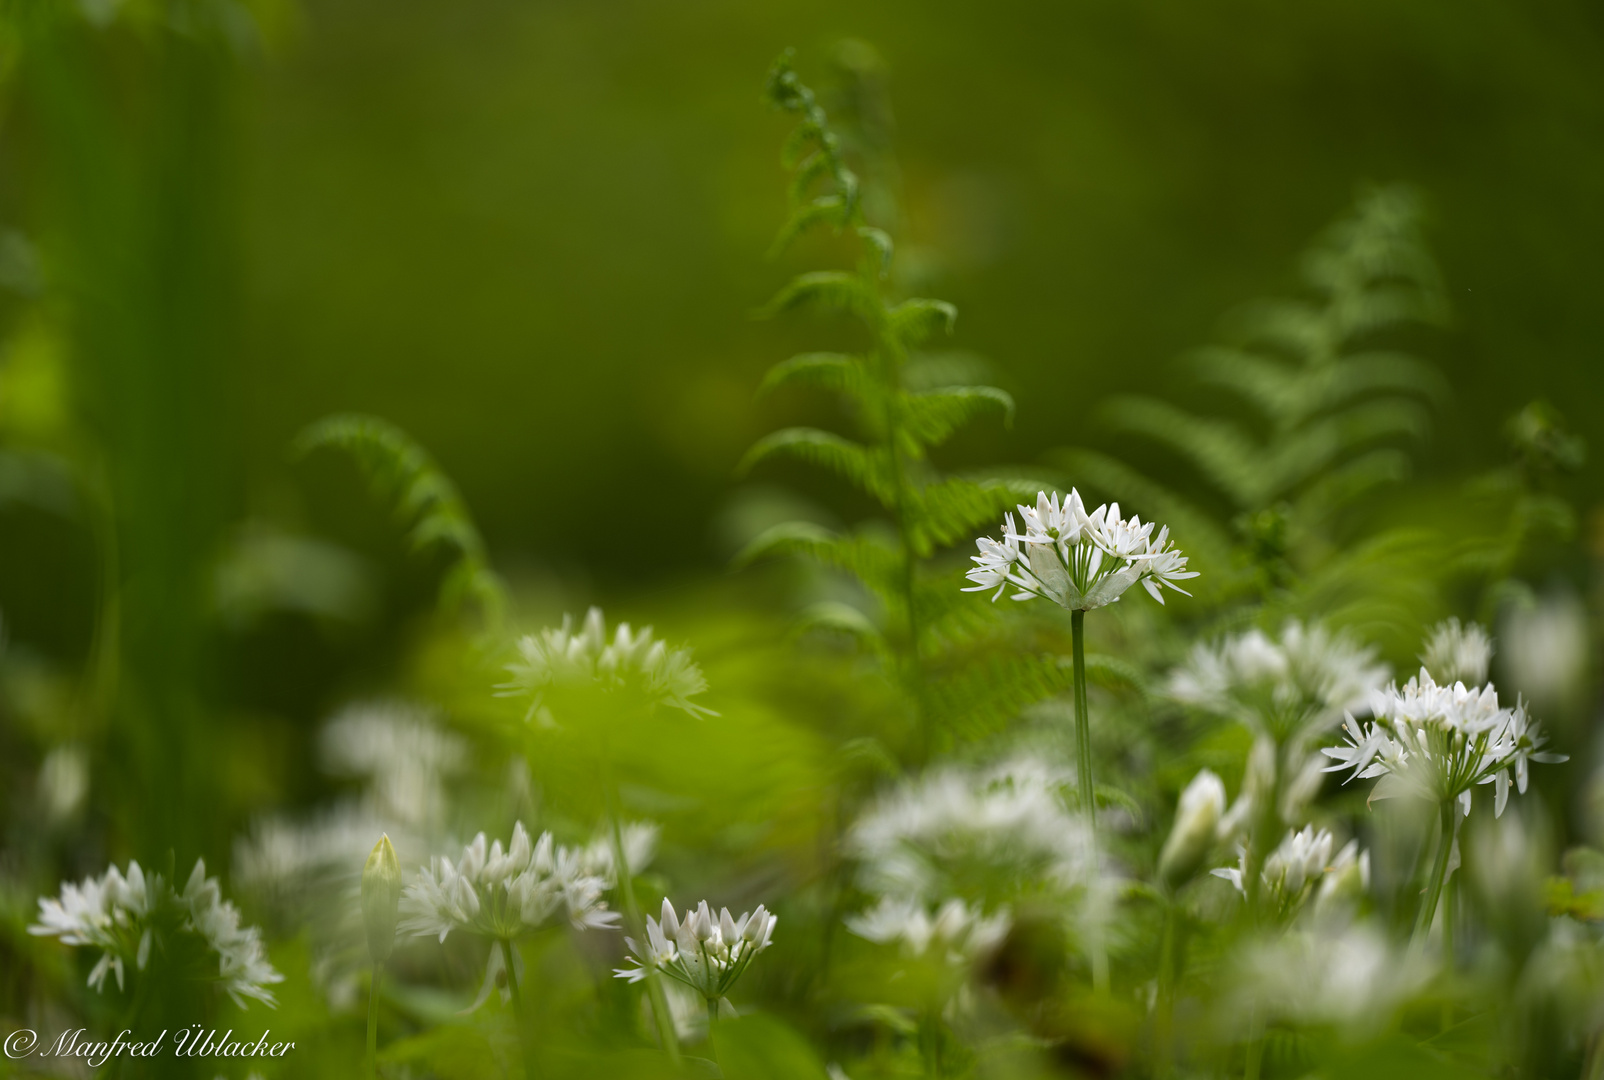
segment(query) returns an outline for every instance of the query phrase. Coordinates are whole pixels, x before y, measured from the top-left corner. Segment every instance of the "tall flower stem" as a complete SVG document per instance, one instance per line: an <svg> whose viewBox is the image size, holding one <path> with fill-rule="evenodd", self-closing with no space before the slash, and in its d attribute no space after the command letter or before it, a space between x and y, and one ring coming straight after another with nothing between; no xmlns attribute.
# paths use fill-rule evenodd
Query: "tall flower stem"
<svg viewBox="0 0 1604 1080"><path fill-rule="evenodd" d="M1096 802L1093 776L1088 704L1087 700L1084 649L1084 610L1071 611L1072 654L1077 751L1077 779L1080 804L1089 828L1092 860L1095 866L1098 855L1096 832ZM1100 927L1092 929L1091 956L1094 989L1101 993L1109 989L1109 978L1107 954Z"/></svg>
<svg viewBox="0 0 1604 1080"><path fill-rule="evenodd" d="M1096 811L1086 684L1084 649L1084 610L1073 610L1071 615L1074 697L1076 724L1078 785L1081 808L1095 838L1096 826Z"/></svg>
<svg viewBox="0 0 1604 1080"><path fill-rule="evenodd" d="M529 1018L525 1011L514 963L514 951L511 941L503 937L499 942L503 956L507 980L517 1028L522 1046L527 1080L536 1080L539 1074L536 1056L535 1041L529 1028Z"/></svg>
<svg viewBox="0 0 1604 1080"><path fill-rule="evenodd" d="M633 888L633 873L628 861L622 835L621 806L617 785L612 773L610 749L604 742L602 749L603 788L606 801L615 871L630 932L637 941L646 941L644 920ZM681 1059L681 1050L661 979L653 976L646 979L646 991L661 1045L672 1063L677 1067Z"/></svg>
<svg viewBox="0 0 1604 1080"><path fill-rule="evenodd" d="M376 1079L377 1031L379 993L382 965L377 963L373 965L368 1006L367 1033L367 1076L372 1080Z"/></svg>
<svg viewBox="0 0 1604 1080"><path fill-rule="evenodd" d="M1415 928L1413 945L1416 949L1423 947L1431 927L1442 890L1453 845L1455 801L1449 798L1440 804L1438 849Z"/></svg>
<svg viewBox="0 0 1604 1080"><path fill-rule="evenodd" d="M711 1059L717 1062L717 1051L715 1034L717 1029L719 1006L719 999L715 997L706 997L706 1004L708 1023L708 1052Z"/></svg>

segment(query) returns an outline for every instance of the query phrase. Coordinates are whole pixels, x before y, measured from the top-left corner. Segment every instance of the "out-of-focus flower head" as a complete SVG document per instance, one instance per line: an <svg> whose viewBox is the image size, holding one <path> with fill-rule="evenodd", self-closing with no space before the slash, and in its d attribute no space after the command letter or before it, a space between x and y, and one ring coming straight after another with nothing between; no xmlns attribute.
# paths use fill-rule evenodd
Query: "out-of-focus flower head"
<svg viewBox="0 0 1604 1080"><path fill-rule="evenodd" d="M1039 761L1023 757L989 769L945 768L903 785L876 799L848 831L847 849L860 862L859 883L868 891L882 895L935 902L957 894L989 904L1021 895L1043 891L1061 893L1095 885L1098 874L1090 834L1082 818L1066 809L1059 793L1069 776Z"/></svg>
<svg viewBox="0 0 1604 1080"><path fill-rule="evenodd" d="M431 709L402 702L370 702L349 706L329 721L318 737L322 763L331 775L366 778L374 812L385 824L402 823L417 830L443 820L447 800L442 780L461 769L468 757L465 741L441 727Z"/></svg>
<svg viewBox="0 0 1604 1080"><path fill-rule="evenodd" d="M442 943L451 931L458 929L497 940L512 940L564 917L578 929L615 927L620 916L607 908L603 895L611 882L586 869L584 851L556 845L548 832L533 842L519 821L505 852L499 839L487 848L485 834L478 834L455 864L445 857L435 857L405 889L400 904L400 932L420 936L437 936Z"/></svg>
<svg viewBox="0 0 1604 1080"><path fill-rule="evenodd" d="M1542 750L1547 741L1538 723L1529 719L1523 701L1512 709L1500 707L1494 685L1468 689L1462 682L1440 687L1425 668L1400 689L1396 684L1372 696L1372 711L1377 720L1366 727L1349 716L1343 727L1346 744L1321 751L1335 761L1326 771L1352 770L1348 779L1381 777L1370 799L1412 794L1438 803L1458 799L1463 813L1469 813L1474 785L1495 784L1495 815L1503 814L1512 780L1522 794L1527 789L1529 762L1556 763L1568 758Z"/></svg>
<svg viewBox="0 0 1604 1080"><path fill-rule="evenodd" d="M755 955L768 947L777 918L761 906L735 919L725 907L715 917L705 899L681 921L671 903L665 897L659 919L647 918L647 942L625 939L633 955L628 959L633 966L615 970L615 976L635 983L657 971L695 990L710 1002L723 998L748 968Z"/></svg>
<svg viewBox="0 0 1604 1080"><path fill-rule="evenodd" d="M1332 633L1322 626L1286 621L1278 639L1272 639L1257 628L1227 637L1211 645L1200 642L1170 677L1168 691L1172 699L1247 723L1252 729L1283 739L1291 735L1317 732L1336 723L1346 711L1360 710L1390 677L1390 669L1378 660L1375 649L1364 646L1346 633Z"/></svg>
<svg viewBox="0 0 1604 1080"><path fill-rule="evenodd" d="M1383 1028L1396 1011L1425 989L1433 972L1423 953L1395 950L1382 934L1362 922L1293 930L1275 939L1245 950L1230 971L1233 990L1224 997L1222 1021L1251 1016L1258 1022L1286 1021L1295 1023L1333 1026L1356 1038Z"/></svg>
<svg viewBox="0 0 1604 1080"><path fill-rule="evenodd" d="M620 836L626 862L631 872L637 874L651 864L656 854L659 828L654 822L630 822L620 825ZM581 866L585 872L603 880L609 889L616 885L615 856L611 835L599 836L583 849L580 858Z"/></svg>
<svg viewBox="0 0 1604 1080"><path fill-rule="evenodd" d="M1218 838L1226 807L1226 793L1223 783L1217 775L1208 769L1202 769L1183 791L1179 799L1174 824L1159 857L1159 877L1166 885L1173 888L1183 884L1193 876Z"/></svg>
<svg viewBox="0 0 1604 1080"><path fill-rule="evenodd" d="M1492 640L1481 626L1473 622L1462 624L1457 617L1449 617L1432 628L1420 660L1433 678L1444 684L1459 682L1474 686L1486 682L1494 650Z"/></svg>
<svg viewBox="0 0 1604 1080"><path fill-rule="evenodd" d="M980 554L971 558L977 565L965 575L976 584L963 591L995 591L993 601L1011 586L1014 600L1044 597L1070 610L1088 610L1114 603L1133 585L1141 583L1153 598L1163 603L1162 586L1186 594L1176 582L1198 575L1186 569L1187 559L1169 540L1167 526L1154 535L1154 523L1120 518L1118 503L1100 506L1089 514L1074 488L1060 503L1059 495L1040 492L1035 506L1017 506L1024 527L1021 533L1012 513L1004 517L1002 543L985 536L976 540Z"/></svg>
<svg viewBox="0 0 1604 1080"><path fill-rule="evenodd" d="M990 914L957 898L950 898L933 909L923 901L882 897L874 907L846 919L847 926L855 934L876 943L900 945L909 955L920 957L928 954L952 964L964 964L993 952L1007 934L1012 922L1010 911L1005 906Z"/></svg>
<svg viewBox="0 0 1604 1080"><path fill-rule="evenodd" d="M267 961L258 928L241 926L238 910L222 897L217 879L205 877L204 861L198 860L182 894L175 891L160 874L146 874L136 861L129 863L125 874L111 865L103 876L86 878L81 884L64 883L59 898L39 898L39 922L28 929L31 934L57 937L66 944L99 948L103 954L89 975L89 985L102 992L107 974L114 974L120 989L124 987L126 964L131 961L136 970L144 971L160 936L171 932L196 934L219 960L215 978L235 1002L243 1007L247 996L273 1006L277 1002L268 987L284 978Z"/></svg>
<svg viewBox="0 0 1604 1080"><path fill-rule="evenodd" d="M620 623L609 640L601 608L591 606L580 628L576 632L571 616L565 615L561 626L522 637L518 644L520 660L508 666L512 679L498 689L503 696L529 696L531 703L528 716L551 720L544 709L547 692L555 687L593 685L609 690L629 686L658 703L683 710L694 716L717 715L690 699L706 691L708 683L686 648L670 649L665 642L655 639L649 626L633 632L628 623Z"/></svg>

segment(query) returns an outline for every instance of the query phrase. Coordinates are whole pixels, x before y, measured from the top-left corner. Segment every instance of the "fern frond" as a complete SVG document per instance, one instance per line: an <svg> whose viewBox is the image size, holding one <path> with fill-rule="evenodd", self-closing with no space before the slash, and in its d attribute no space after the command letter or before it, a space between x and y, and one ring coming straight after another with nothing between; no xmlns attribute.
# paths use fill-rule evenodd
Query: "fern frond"
<svg viewBox="0 0 1604 1080"><path fill-rule="evenodd" d="M1126 431L1142 435L1169 446L1195 462L1205 475L1240 507L1259 505L1267 490L1264 474L1265 463L1261 449L1239 426L1227 420L1199 417L1159 400L1141 397L1118 397L1104 403L1103 414L1107 420Z"/></svg>
<svg viewBox="0 0 1604 1080"><path fill-rule="evenodd" d="M896 499L896 485L888 454L883 448L871 448L826 431L812 428L794 427L774 432L760 440L744 456L737 469L738 474L744 474L760 462L777 455L789 456L826 468L851 482L887 506Z"/></svg>
<svg viewBox="0 0 1604 1080"><path fill-rule="evenodd" d="M956 321L957 311L953 305L944 301L922 298L911 298L896 305L887 312L887 332L906 349L913 348L937 333L951 333Z"/></svg>
<svg viewBox="0 0 1604 1080"><path fill-rule="evenodd" d="M772 244L768 255L771 259L776 258L798 238L816 226L825 225L838 230L846 225L847 203L841 196L833 194L820 196L799 206L791 215L781 229Z"/></svg>
<svg viewBox="0 0 1604 1080"><path fill-rule="evenodd" d="M945 676L931 680L926 696L931 708L940 719L942 728L969 739L975 739L991 734L1013 720L1027 706L1068 691L1072 688L1072 671L1055 657L995 654L966 663Z"/></svg>
<svg viewBox="0 0 1604 1080"><path fill-rule="evenodd" d="M1406 479L1413 470L1409 456L1394 448L1381 448L1361 455L1319 476L1297 500L1298 515L1305 520L1316 521L1378 487Z"/></svg>
<svg viewBox="0 0 1604 1080"><path fill-rule="evenodd" d="M1422 438L1429 430L1429 416L1421 405L1405 399L1382 399L1357 405L1337 414L1318 420L1272 444L1264 455L1261 480L1266 498L1278 497L1293 491L1321 471L1334 465L1345 455L1378 440L1397 437Z"/></svg>
<svg viewBox="0 0 1604 1080"><path fill-rule="evenodd" d="M792 633L799 634L819 630L834 632L852 637L877 655L888 655L889 647L882 632L866 614L854 606L838 601L822 601L807 606L800 613L792 629Z"/></svg>
<svg viewBox="0 0 1604 1080"><path fill-rule="evenodd" d="M815 271L799 275L786 284L772 299L757 312L757 317L764 318L789 310L804 306L812 306L855 314L867 320L875 318L879 302L857 274L840 271Z"/></svg>
<svg viewBox="0 0 1604 1080"><path fill-rule="evenodd" d="M448 607L468 597L477 602L488 624L497 625L505 608L505 590L489 565L484 542L455 486L426 450L399 427L380 418L361 414L339 414L319 420L302 431L292 443L291 454L301 458L320 448L339 449L352 457L377 498L393 502L396 514L408 525L407 538L414 552L439 547L454 553L454 562L441 586L441 601Z"/></svg>
<svg viewBox="0 0 1604 1080"><path fill-rule="evenodd" d="M771 527L748 544L735 561L736 566L744 566L765 557L796 556L807 558L819 564L851 573L877 594L897 587L901 573L899 554L893 547L869 533L843 535L810 523L790 522Z"/></svg>
<svg viewBox="0 0 1604 1080"><path fill-rule="evenodd" d="M1319 407L1328 409L1337 407L1365 394L1388 392L1415 394L1437 405L1445 403L1449 397L1449 384L1437 368L1408 354L1394 351L1368 351L1343 357L1325 381Z"/></svg>
<svg viewBox="0 0 1604 1080"><path fill-rule="evenodd" d="M862 360L848 354L817 352L797 355L775 365L768 371L758 389L758 397L785 386L799 385L841 393L859 403L868 401L873 385L864 369Z"/></svg>
<svg viewBox="0 0 1604 1080"><path fill-rule="evenodd" d="M995 528L1002 515L1022 501L1030 501L1037 492L1037 485L1003 479L975 480L959 477L950 477L924 486L909 498L907 526L913 531L913 546L922 555L927 555L936 548L973 538L977 529Z"/></svg>
<svg viewBox="0 0 1604 1080"><path fill-rule="evenodd" d="M1005 426L1011 426L1015 409L1013 397L998 388L986 386L960 386L903 395L901 415L905 430L911 438L924 446L939 445L971 419L988 411L1001 410Z"/></svg>

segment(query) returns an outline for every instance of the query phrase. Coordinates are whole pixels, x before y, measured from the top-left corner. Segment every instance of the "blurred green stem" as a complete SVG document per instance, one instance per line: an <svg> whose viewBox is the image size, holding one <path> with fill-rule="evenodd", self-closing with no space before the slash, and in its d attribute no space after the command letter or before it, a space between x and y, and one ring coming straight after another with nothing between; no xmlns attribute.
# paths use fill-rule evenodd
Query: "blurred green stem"
<svg viewBox="0 0 1604 1080"><path fill-rule="evenodd" d="M1155 1025L1155 1039L1156 1075L1169 1076L1174 1074L1174 1052L1173 1013L1174 989L1179 974L1178 953L1177 904L1171 896L1166 903L1164 927L1159 964Z"/></svg>
<svg viewBox="0 0 1604 1080"><path fill-rule="evenodd" d="M373 965L368 1006L367 1035L367 1074L370 1080L376 1080L377 1028L379 994L382 966L377 963Z"/></svg>
<svg viewBox="0 0 1604 1080"><path fill-rule="evenodd" d="M644 943L647 939L642 915L633 888L633 876L623 843L620 800L616 783L612 774L610 750L604 743L602 750L603 783L616 873L630 932L636 940ZM681 1050L661 980L653 975L646 979L646 991L661 1044L675 1067L681 1062Z"/></svg>
<svg viewBox="0 0 1604 1080"><path fill-rule="evenodd" d="M499 942L502 953L515 1021L524 1055L526 1080L535 1080L538 1074L535 1045L530 1030L514 965L514 950L510 940L502 938Z"/></svg>
<svg viewBox="0 0 1604 1080"><path fill-rule="evenodd" d="M1454 820L1454 799L1449 799L1441 802L1439 818L1440 826L1437 852L1415 929L1413 944L1415 948L1422 948L1430 931L1444 883L1447 866L1453 846ZM1444 939L1446 944L1452 939Z"/></svg>
<svg viewBox="0 0 1604 1080"><path fill-rule="evenodd" d="M706 1003L708 1022L708 1052L711 1059L717 1062L717 1051L715 1037L718 1019L719 1001L718 997L707 997Z"/></svg>
<svg viewBox="0 0 1604 1080"><path fill-rule="evenodd" d="M1244 1080L1258 1080L1261 1070L1264 1046L1262 1021L1256 1010L1250 1018L1250 1032L1245 1057Z"/></svg>
<svg viewBox="0 0 1604 1080"><path fill-rule="evenodd" d="M1084 657L1084 610L1073 610L1071 614L1071 625L1077 752L1077 779L1080 804L1090 830L1091 854L1094 864L1098 856L1096 829L1096 811ZM1091 950L1094 990L1104 994L1109 988L1108 962L1101 926L1092 929Z"/></svg>

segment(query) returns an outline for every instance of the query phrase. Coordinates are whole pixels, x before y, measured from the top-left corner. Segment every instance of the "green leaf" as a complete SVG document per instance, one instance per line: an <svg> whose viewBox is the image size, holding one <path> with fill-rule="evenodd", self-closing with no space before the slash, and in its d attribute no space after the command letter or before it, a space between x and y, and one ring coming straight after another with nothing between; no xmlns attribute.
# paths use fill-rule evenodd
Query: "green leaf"
<svg viewBox="0 0 1604 1080"><path fill-rule="evenodd" d="M846 224L850 209L844 198L833 193L818 197L798 207L783 226L768 251L768 258L777 258L800 236L819 225L826 225L838 230Z"/></svg>
<svg viewBox="0 0 1604 1080"><path fill-rule="evenodd" d="M911 439L921 446L934 446L942 443L969 420L985 412L1001 411L1006 425L1011 425L1015 407L1012 397L1004 391L990 386L961 386L901 395L901 418L903 429Z"/></svg>
<svg viewBox="0 0 1604 1080"><path fill-rule="evenodd" d="M821 564L850 572L873 591L882 592L895 589L901 575L901 559L895 548L867 532L845 536L808 522L790 522L771 527L750 542L736 558L735 566L745 566L761 558L786 555L802 556Z"/></svg>
<svg viewBox="0 0 1604 1080"><path fill-rule="evenodd" d="M919 298L911 298L891 308L887 315L887 330L906 349L913 348L937 333L951 333L957 317L957 310L952 304L938 300Z"/></svg>
<svg viewBox="0 0 1604 1080"><path fill-rule="evenodd" d="M895 487L888 454L883 449L867 447L829 432L811 428L795 427L774 432L762 439L749 450L738 466L738 474L744 474L760 462L775 456L788 456L830 469L888 506L895 500Z"/></svg>
<svg viewBox="0 0 1604 1080"><path fill-rule="evenodd" d="M981 532L995 527L1003 515L1021 501L1033 499L1037 491L1036 485L1022 481L997 479L980 480L952 477L928 485L909 496L908 503L910 524L914 530L914 548L925 555L935 547L973 539Z"/></svg>
<svg viewBox="0 0 1604 1080"><path fill-rule="evenodd" d="M813 387L841 393L861 404L867 401L873 386L861 360L851 355L837 353L817 352L797 355L775 365L767 373L757 392L761 396L783 386L798 385Z"/></svg>
<svg viewBox="0 0 1604 1080"><path fill-rule="evenodd" d="M733 1019L721 1020L714 1026L713 1037L719 1064L726 1080L821 1080L826 1075L824 1065L815 1054L809 1042L793 1029L776 1018L762 1014L750 1014Z"/></svg>
<svg viewBox="0 0 1604 1080"><path fill-rule="evenodd" d="M840 271L816 271L799 275L782 288L758 313L758 317L767 317L802 306L812 306L856 314L866 319L874 318L878 300L856 274Z"/></svg>

